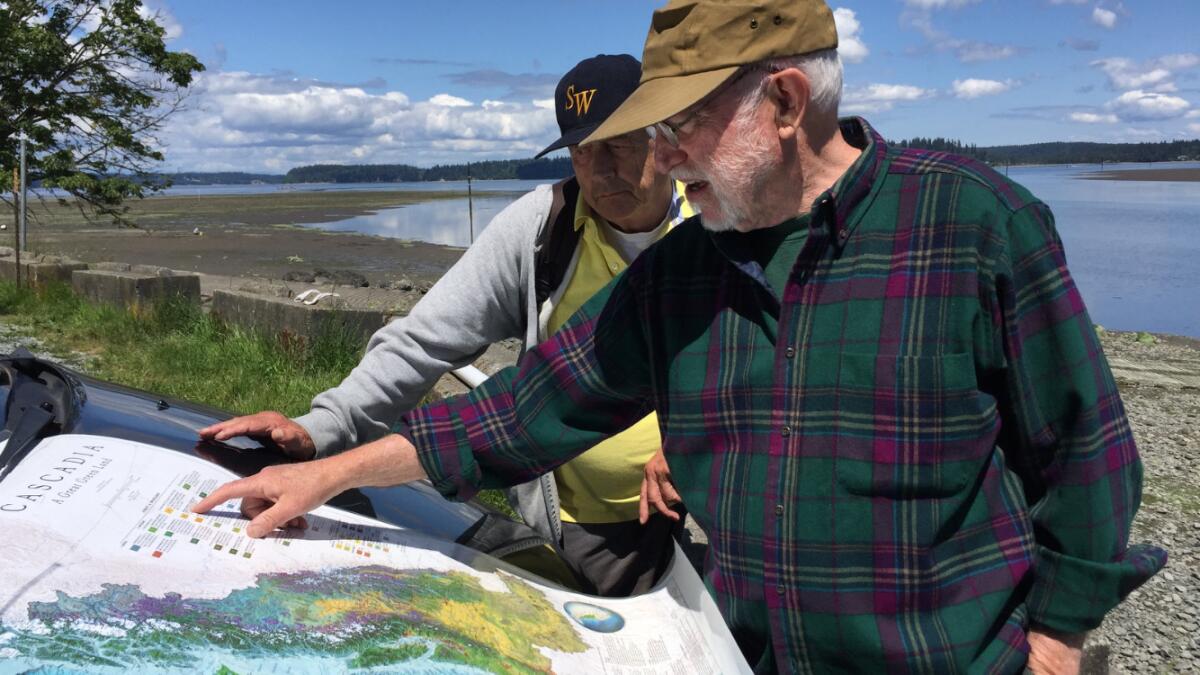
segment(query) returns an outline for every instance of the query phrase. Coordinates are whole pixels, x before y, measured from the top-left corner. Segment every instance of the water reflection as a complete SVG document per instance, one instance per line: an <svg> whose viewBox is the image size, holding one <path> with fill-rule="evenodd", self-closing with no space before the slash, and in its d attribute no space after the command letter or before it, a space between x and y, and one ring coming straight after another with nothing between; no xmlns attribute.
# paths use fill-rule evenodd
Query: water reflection
<svg viewBox="0 0 1200 675"><path fill-rule="evenodd" d="M468 199L441 199L398 207L329 223L316 224L310 226L335 231L350 231L395 238L422 241L451 246L469 246L471 239L471 222ZM473 198L474 218L474 232L476 237L494 216L519 197L518 193L480 196Z"/></svg>

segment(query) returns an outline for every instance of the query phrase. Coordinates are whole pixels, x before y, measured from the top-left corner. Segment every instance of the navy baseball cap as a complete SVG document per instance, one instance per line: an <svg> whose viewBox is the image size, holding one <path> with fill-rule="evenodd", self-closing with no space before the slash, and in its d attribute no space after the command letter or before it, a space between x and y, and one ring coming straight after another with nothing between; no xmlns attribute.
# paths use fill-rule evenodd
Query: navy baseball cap
<svg viewBox="0 0 1200 675"><path fill-rule="evenodd" d="M613 113L638 86L641 75L641 63L629 54L613 55L602 54L582 61L564 75L556 87L554 103L561 136L535 156L536 158L563 147L577 144L590 134Z"/></svg>

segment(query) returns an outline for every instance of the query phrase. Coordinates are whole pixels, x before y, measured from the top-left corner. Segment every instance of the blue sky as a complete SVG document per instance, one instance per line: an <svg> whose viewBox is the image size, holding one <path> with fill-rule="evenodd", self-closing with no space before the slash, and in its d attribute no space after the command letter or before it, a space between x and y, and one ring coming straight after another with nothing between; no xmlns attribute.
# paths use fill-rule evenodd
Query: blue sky
<svg viewBox="0 0 1200 675"><path fill-rule="evenodd" d="M196 54L209 68L194 85L185 111L170 119L162 134L169 169L278 172L309 163L406 163L419 165L530 156L558 136L550 101L557 79L580 59L600 53L640 53L654 3L641 0L386 2L150 0L170 34L170 47ZM842 112L865 115L886 137L943 136L982 146L1066 140L1113 142L1200 138L1200 0L845 0L834 3L846 72Z"/></svg>

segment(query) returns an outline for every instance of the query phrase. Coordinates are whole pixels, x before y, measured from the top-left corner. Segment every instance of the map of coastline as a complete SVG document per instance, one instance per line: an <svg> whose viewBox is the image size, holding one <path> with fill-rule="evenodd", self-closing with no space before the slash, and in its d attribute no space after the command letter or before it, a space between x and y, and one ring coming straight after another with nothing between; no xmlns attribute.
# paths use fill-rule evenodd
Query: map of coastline
<svg viewBox="0 0 1200 675"><path fill-rule="evenodd" d="M260 540L246 538L238 504L230 501L207 515L192 514L188 506L232 475L195 457L133 442L94 436L57 436L43 441L0 485L0 536L7 542L0 568L0 672L317 672L502 673L605 672L617 675L658 672L745 672L746 665L693 571L672 575L648 595L625 599L590 598L546 584L487 556L366 518L324 507L310 514L308 530L280 531Z"/></svg>
<svg viewBox="0 0 1200 675"><path fill-rule="evenodd" d="M551 673L551 661L533 645L542 645L561 652L585 652L588 648L572 625L539 593L520 579L506 577L509 593L486 592L471 575L433 570L402 570L374 565L303 573L261 574L253 586L216 599L191 599L171 592L161 597L146 596L136 585L106 585L101 592L80 598L60 593L55 601L29 603L30 629L0 626L3 655L22 656L19 669L65 663L91 668L189 670L219 654L239 661L285 659L350 669L411 665L470 666L485 672Z"/></svg>

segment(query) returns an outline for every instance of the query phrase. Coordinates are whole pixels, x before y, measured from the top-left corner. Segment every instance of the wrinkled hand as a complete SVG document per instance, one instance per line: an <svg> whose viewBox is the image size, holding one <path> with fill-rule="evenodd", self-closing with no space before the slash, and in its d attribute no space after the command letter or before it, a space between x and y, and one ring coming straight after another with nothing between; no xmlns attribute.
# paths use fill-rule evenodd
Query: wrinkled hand
<svg viewBox="0 0 1200 675"><path fill-rule="evenodd" d="M319 466L322 461L271 466L254 475L222 485L191 508L194 513L206 513L214 507L230 499L242 498L242 513L252 520L246 529L246 535L259 539L279 527L306 527L305 514L321 505L343 490L340 482Z"/></svg>
<svg viewBox="0 0 1200 675"><path fill-rule="evenodd" d="M641 486L639 508L639 522L643 525L647 523L651 515L651 507L671 520L677 521L681 518L678 513L671 509L671 505L676 504L682 501L675 488L671 478L670 470L665 459L664 452L660 449L647 463L644 468L644 476Z"/></svg>
<svg viewBox="0 0 1200 675"><path fill-rule="evenodd" d="M1080 671L1082 656L1082 648L1087 634L1066 634L1043 627L1034 627L1029 630L1027 637L1030 647L1027 669L1035 675L1077 675Z"/></svg>
<svg viewBox="0 0 1200 675"><path fill-rule="evenodd" d="M278 412L272 411L263 411L255 414L233 418L199 430L199 437L206 440L224 441L237 436L269 438L288 456L296 459L307 460L315 457L316 449L312 438L302 426Z"/></svg>

